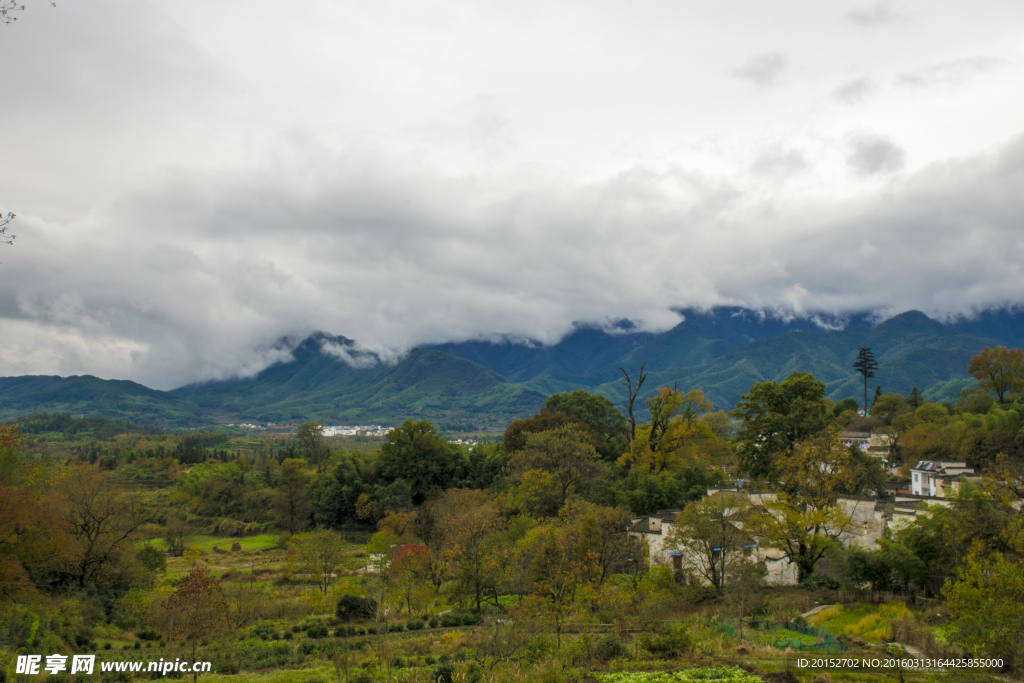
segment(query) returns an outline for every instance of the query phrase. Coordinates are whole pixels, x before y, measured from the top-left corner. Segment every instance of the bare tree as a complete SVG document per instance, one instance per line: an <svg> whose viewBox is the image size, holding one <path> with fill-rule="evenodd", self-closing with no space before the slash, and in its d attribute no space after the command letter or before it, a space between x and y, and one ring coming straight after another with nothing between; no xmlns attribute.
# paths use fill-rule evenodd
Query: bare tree
<svg viewBox="0 0 1024 683"><path fill-rule="evenodd" d="M16 236L8 233L9 226L16 216L15 214L8 212L7 216L0 215L0 243L12 245Z"/></svg>
<svg viewBox="0 0 1024 683"><path fill-rule="evenodd" d="M64 568L66 575L81 588L86 587L110 564L119 560L123 552L130 547L130 539L143 521L139 498L136 494L126 491L115 484L107 473L85 466L72 468L57 482L57 513L77 542L78 550L74 558L66 562Z"/></svg>
<svg viewBox="0 0 1024 683"><path fill-rule="evenodd" d="M11 12L21 11L25 9L25 5L18 5L15 0L0 0L0 23L11 24L17 21L17 17L11 15ZM52 0L48 0L51 6L56 7L56 3Z"/></svg>
<svg viewBox="0 0 1024 683"><path fill-rule="evenodd" d="M634 439L636 422L634 416L633 407L642 385L647 376L644 372L645 361L640 367L638 380L634 388L630 375L621 367L617 368L624 374L624 384L627 388L628 392L628 399L627 404L629 429L628 433L630 447Z"/></svg>

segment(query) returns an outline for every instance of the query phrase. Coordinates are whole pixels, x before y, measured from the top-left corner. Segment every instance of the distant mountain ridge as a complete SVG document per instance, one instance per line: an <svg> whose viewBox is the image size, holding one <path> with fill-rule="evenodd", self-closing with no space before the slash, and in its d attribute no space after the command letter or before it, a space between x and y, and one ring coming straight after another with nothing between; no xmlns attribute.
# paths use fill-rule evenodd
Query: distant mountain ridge
<svg viewBox="0 0 1024 683"><path fill-rule="evenodd" d="M780 380L795 370L810 372L823 381L832 399L862 396L862 383L851 365L859 345L872 346L880 366L868 389L879 383L885 391L907 393L914 385L932 400L951 400L974 381L967 373L968 359L987 345L1024 346L1024 314L1017 310L988 311L974 318L941 323L913 310L873 325L866 314L839 320L782 319L739 308L719 308L706 311L681 310L682 322L664 333L634 332L626 322L604 328L581 325L554 346L518 341L468 341L415 348L397 359L384 358L347 337L318 333L297 343L281 340L280 350L290 349L292 360L275 363L253 377L188 385L164 393L129 381L105 380L89 376L67 378L35 376L0 378L0 419L7 421L32 412L81 412L141 423L196 427L222 420L286 423L312 419L332 423L398 423L407 418L430 419L446 430L499 429L513 419L535 413L549 394L583 388L621 402L625 397L619 366L636 376L642 362L650 375L644 386L645 396L666 385L703 389L718 408L730 409L755 381Z"/></svg>

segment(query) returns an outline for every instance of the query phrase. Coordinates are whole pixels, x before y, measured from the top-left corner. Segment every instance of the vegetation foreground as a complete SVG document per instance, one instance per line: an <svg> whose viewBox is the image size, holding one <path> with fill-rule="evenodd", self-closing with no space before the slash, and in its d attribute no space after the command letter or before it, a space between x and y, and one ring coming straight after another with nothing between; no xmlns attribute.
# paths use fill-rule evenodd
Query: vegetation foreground
<svg viewBox="0 0 1024 683"><path fill-rule="evenodd" d="M18 656L96 654L98 671L90 675L56 669L52 680L147 680L161 673L98 670L102 662L209 661L211 672L188 675L210 681L308 682L313 681L595 681L606 683L717 681L986 681L1018 676L1024 641L1021 504L1024 499L1024 405L1017 401L1024 384L1020 351L997 348L972 358L970 370L980 381L954 404L927 403L919 396L876 393L868 416L849 400L833 404L813 376L796 372L784 381L755 383L730 415L714 409L701 392L664 388L646 402L647 422L636 420L634 399L645 376L626 377L630 396L625 416L607 399L580 391L550 396L541 412L470 448L448 442L429 423L408 421L382 439L325 439L320 425L305 423L292 438L231 437L218 433L172 435L147 427L37 413L0 430L0 681L37 679L17 671ZM941 459L965 461L983 476L959 483L903 527L888 527L876 543L858 546L839 502L843 496L871 501L881 510L909 483L905 464ZM675 521L662 540L672 562L659 563L637 525L654 512ZM799 585L768 585L762 549L798 568ZM883 454L842 444L842 429L876 434ZM1000 660L1000 665L953 669L963 659ZM942 660L926 671L908 662L923 658ZM812 666L821 658L843 659L846 665ZM890 661L868 670L850 662Z"/></svg>

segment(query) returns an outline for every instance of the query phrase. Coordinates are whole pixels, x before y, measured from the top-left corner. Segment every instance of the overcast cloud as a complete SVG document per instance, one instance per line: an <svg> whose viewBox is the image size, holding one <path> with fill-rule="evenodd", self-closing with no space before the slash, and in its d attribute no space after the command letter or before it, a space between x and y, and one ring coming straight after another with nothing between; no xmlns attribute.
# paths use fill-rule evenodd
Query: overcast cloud
<svg viewBox="0 0 1024 683"><path fill-rule="evenodd" d="M646 329L666 329L680 320L672 308L726 304L768 308L785 315L872 310L884 316L915 307L940 317L1024 300L1024 92L1020 91L1024 6L1017 2L940 2L496 3L460 2L297 3L175 0L67 0L55 6L29 0L16 25L0 26L0 57L6 65L0 209L17 213L15 246L0 251L0 374L83 374L132 379L160 388L253 372L289 355L276 341L322 330L356 339L359 350L334 349L352 362L392 357L415 344L505 334L555 343L577 321L600 324L627 317Z"/></svg>

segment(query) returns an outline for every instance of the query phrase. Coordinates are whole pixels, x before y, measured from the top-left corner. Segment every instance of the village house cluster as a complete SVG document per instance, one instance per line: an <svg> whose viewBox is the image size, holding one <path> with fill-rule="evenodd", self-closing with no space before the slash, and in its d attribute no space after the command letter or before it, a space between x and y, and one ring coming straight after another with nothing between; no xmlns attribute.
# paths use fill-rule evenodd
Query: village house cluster
<svg viewBox="0 0 1024 683"><path fill-rule="evenodd" d="M871 498L852 496L837 496L836 503L847 523L837 540L844 547L858 547L868 550L876 549L887 528L897 530L908 526L920 515L928 515L928 505L949 505L948 498L963 480L981 481L978 473L961 461L920 461L911 468L911 490L895 493L892 501L881 501ZM679 551L669 547L668 540L673 534L677 517L683 510L658 510L652 515L631 519L629 534L646 542L651 565L667 566L678 572L694 564ZM796 585L799 580L797 568L780 549L761 544L756 535L751 535L749 544L743 547L743 556L753 562L763 562L767 571L765 581L772 585ZM776 493L749 493L739 486L734 488L708 489L708 496L728 492L746 497L754 508L765 508L767 504L776 500Z"/></svg>

